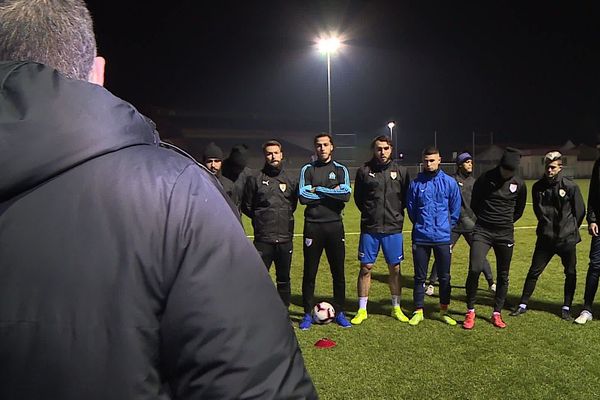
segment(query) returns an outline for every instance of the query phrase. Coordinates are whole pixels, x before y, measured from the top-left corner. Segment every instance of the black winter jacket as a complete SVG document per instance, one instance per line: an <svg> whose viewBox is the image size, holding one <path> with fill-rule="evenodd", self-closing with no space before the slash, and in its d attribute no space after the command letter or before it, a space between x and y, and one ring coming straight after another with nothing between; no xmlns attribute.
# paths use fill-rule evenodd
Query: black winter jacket
<svg viewBox="0 0 600 400"><path fill-rule="evenodd" d="M161 148L153 126L130 105L99 86L67 78L38 63L0 63L0 318L0 399L85 399L316 398L316 394L308 376L287 315L262 262L210 174L189 159L173 151Z"/></svg>
<svg viewBox="0 0 600 400"><path fill-rule="evenodd" d="M494 228L512 228L514 224L522 215L526 204L527 190L526 186L523 180L517 176L504 180L500 174L499 167L495 168L482 174L475 182L473 188L470 207L478 218L477 223L483 226Z"/></svg>
<svg viewBox="0 0 600 400"><path fill-rule="evenodd" d="M220 183L224 191L228 196L233 203L239 208L240 193L235 189L234 184L231 180L224 176L220 173L216 173L216 177Z"/></svg>
<svg viewBox="0 0 600 400"><path fill-rule="evenodd" d="M373 159L357 170L354 187L354 200L361 213L361 232L378 233L402 233L404 218L405 201L410 179L407 169L392 161L384 165L380 165Z"/></svg>
<svg viewBox="0 0 600 400"><path fill-rule="evenodd" d="M256 241L268 243L282 243L293 240L294 224L294 212L297 206L298 196L298 180L285 171L265 166L261 171L248 177L244 190L242 210L252 221L254 232L254 237Z"/></svg>
<svg viewBox="0 0 600 400"><path fill-rule="evenodd" d="M551 182L545 177L537 181L532 188L533 209L538 220L536 233L539 239L557 246L566 246L573 245L581 241L579 230L585 216L585 205L579 187L575 182L559 173L556 179Z"/></svg>
<svg viewBox="0 0 600 400"><path fill-rule="evenodd" d="M600 158L595 161L593 167L590 182L588 195L587 210L587 216L586 218L588 223L600 223Z"/></svg>
<svg viewBox="0 0 600 400"><path fill-rule="evenodd" d="M473 230L477 218L470 206L473 187L475 180L472 175L473 174L464 175L457 171L453 176L459 186L461 194L461 213L457 224L453 229L454 232L465 233L470 232Z"/></svg>

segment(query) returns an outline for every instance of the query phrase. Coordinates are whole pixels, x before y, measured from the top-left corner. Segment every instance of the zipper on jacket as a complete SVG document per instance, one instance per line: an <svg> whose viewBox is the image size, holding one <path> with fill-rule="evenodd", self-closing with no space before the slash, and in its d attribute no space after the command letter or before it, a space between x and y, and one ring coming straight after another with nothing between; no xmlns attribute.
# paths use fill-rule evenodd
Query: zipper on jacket
<svg viewBox="0 0 600 400"><path fill-rule="evenodd" d="M384 181L383 200L383 208L382 206L383 216L382 233L385 232L386 219L385 218L386 211L385 206L387 195L387 185L386 176L383 170L382 172L382 176Z"/></svg>

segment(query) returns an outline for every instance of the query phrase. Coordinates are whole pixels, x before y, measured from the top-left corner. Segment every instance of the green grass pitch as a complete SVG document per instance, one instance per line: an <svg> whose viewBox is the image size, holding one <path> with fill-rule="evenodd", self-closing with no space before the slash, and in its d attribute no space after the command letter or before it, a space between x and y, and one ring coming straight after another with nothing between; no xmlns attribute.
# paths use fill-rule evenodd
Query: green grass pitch
<svg viewBox="0 0 600 400"><path fill-rule="evenodd" d="M369 318L361 325L345 330L334 324L315 326L308 331L298 331L297 323L302 314L301 300L303 207L299 207L296 216L296 233L292 271L292 304L290 311L294 326L307 366L322 399L592 399L600 397L600 323L593 321L584 326L562 321L559 316L562 303L564 277L559 258L555 256L539 280L529 305L528 313L519 317L509 317L507 308L502 312L508 328L500 331L489 323L493 299L482 276L476 309L478 317L474 330L466 331L459 326L451 327L438 320L438 296L426 297L425 320L416 328L397 321L389 316L391 308L385 261L380 253L374 270L368 308ZM518 302L534 248L536 220L529 202L524 215L516 224L514 253L511 266L509 291L506 308L513 307ZM356 281L358 270L357 251L360 214L351 200L344 211L346 238L346 278L347 312L351 318L357 309ZM468 246L462 237L455 248L452 263L452 300L449 311L461 323L466 307L464 286L468 262ZM412 301L413 269L410 234L411 225L408 221L404 227L404 243L405 259L401 265L403 278L402 307L408 316L414 310ZM582 241L578 246L578 277L573 314L577 315L581 308L590 241L586 228L582 227ZM332 296L331 277L326 259L323 254L317 280L316 299L330 301ZM317 349L312 345L321 337L333 338L338 345L331 349ZM587 202L588 180L578 180L584 197ZM488 256L495 276L495 260L491 250ZM252 232L248 219L244 217L246 232ZM528 202L533 181L528 181Z"/></svg>

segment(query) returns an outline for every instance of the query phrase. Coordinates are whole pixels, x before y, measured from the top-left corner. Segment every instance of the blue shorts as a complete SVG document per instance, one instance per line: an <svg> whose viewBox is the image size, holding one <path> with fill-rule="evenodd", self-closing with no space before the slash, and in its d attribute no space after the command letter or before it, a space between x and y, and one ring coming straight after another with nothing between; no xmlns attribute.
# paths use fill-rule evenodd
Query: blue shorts
<svg viewBox="0 0 600 400"><path fill-rule="evenodd" d="M385 234L369 233L361 233L360 237L358 253L358 260L363 264L374 264L378 254L380 246L383 250L384 257L389 266L397 264L403 260L403 238L402 233Z"/></svg>

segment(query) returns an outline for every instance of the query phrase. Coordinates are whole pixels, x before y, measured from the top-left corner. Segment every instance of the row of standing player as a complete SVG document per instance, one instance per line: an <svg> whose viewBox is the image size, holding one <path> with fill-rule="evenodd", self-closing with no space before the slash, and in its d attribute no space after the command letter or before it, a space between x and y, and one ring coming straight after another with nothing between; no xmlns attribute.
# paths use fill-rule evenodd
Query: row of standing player
<svg viewBox="0 0 600 400"><path fill-rule="evenodd" d="M358 281L359 310L351 322L357 326L368 318L367 303L373 265L381 247L389 269L389 283L392 301L392 317L415 326L422 322L426 277L431 251L435 258L430 284L439 278L440 296L440 319L452 326L457 322L447 313L450 297L450 268L452 247L462 235L471 247L469 270L466 286L468 311L462 326L466 329L473 328L475 321L475 304L479 275L483 271L495 296L491 323L500 328L506 327L501 315L508 288L508 277L514 244L514 224L523 213L526 199L526 185L514 172L519 166L520 153L515 149L507 148L498 166L476 180L472 177L473 161L468 151L460 154L456 158L457 171L451 178L439 168L441 158L438 150L431 146L423 151L424 170L411 182L407 170L391 159L392 145L389 137L381 136L372 141L373 158L357 171L353 197L361 213L361 232L359 246L360 271ZM281 144L274 140L264 144L265 167L257 174L248 174L242 181L238 202L243 212L251 218L255 235L254 244L268 269L275 262L277 289L285 305L289 306L291 293L289 275L291 264L293 229L293 215L298 199L306 206L304 232L304 271L302 289L304 316L300 323L301 330L309 329L313 322L310 311L314 301L314 287L319 261L325 249L332 274L337 323L344 328L351 326L344 314L345 292L344 261L345 254L344 233L341 212L351 192L347 168L332 159L334 144L329 134L316 135L314 142L317 159L303 167L298 180L286 172L282 165L283 153ZM545 158L545 176L533 185L533 207L538 220L537 241L519 306L510 314L516 316L524 313L539 276L555 253L561 257L565 273L564 300L561 313L564 320L572 320L570 311L576 284L576 245L580 240L579 231L585 212L582 196L576 183L561 175L562 161L560 152L549 152ZM412 232L415 288L413 295L415 310L411 318L406 317L400 306L400 263L403 258L402 228L405 208L413 224ZM599 262L592 260L587 278L584 310L574 322L582 324L592 319L591 307L598 283ZM497 261L497 288L493 282L486 256L490 248L494 249ZM598 230L593 206L588 213L591 234L597 238ZM593 239L591 257L600 249L599 241ZM210 169L212 160L205 154L205 163ZM598 181L598 164L593 169ZM593 177L590 194L592 200L594 181Z"/></svg>
<svg viewBox="0 0 600 400"><path fill-rule="evenodd" d="M314 142L317 160L303 167L299 177L286 171L283 165L283 147L277 140L268 141L262 146L266 165L259 171L244 174L232 182L224 177L221 171L223 152L213 143L208 145L203 156L203 163L219 180L231 198L252 221L254 233L254 244L268 269L273 262L276 269L276 286L283 303L289 308L291 298L290 273L293 248L294 214L298 201L306 205L304 227L304 272L302 288L303 303L306 316L301 324L301 329L308 329L313 322L310 314L314 301L314 290L317 271L322 251L326 251L333 279L334 305L337 311L335 320L342 327L352 327L343 310L345 299L345 284L344 263L345 253L344 230L341 213L345 202L349 201L351 192L349 175L346 167L332 160L333 144L331 135L316 135Z"/></svg>

